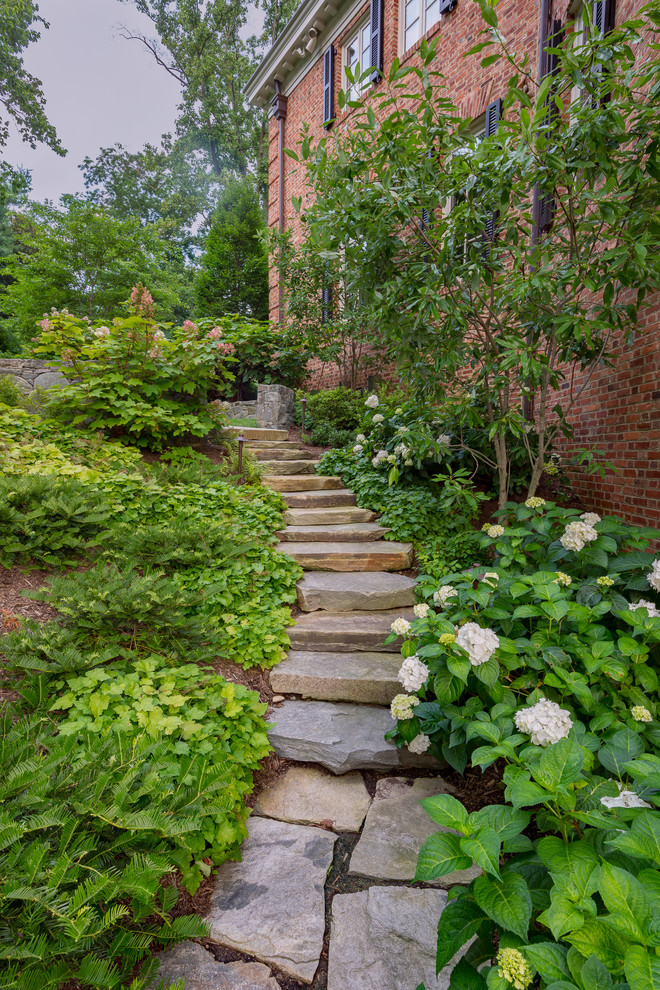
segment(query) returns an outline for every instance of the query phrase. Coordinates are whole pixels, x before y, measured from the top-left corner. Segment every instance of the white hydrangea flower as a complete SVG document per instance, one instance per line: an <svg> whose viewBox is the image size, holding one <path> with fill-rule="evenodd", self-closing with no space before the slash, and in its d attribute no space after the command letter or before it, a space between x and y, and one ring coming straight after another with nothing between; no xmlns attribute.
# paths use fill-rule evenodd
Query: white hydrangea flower
<svg viewBox="0 0 660 990"><path fill-rule="evenodd" d="M444 608L446 608L447 602L450 598L457 596L457 591L452 585L443 585L433 594L433 599L436 604L440 604Z"/></svg>
<svg viewBox="0 0 660 990"><path fill-rule="evenodd" d="M94 335L100 338L104 338L110 336L111 330L106 326L101 326L93 331Z"/></svg>
<svg viewBox="0 0 660 990"><path fill-rule="evenodd" d="M556 572L556 577L552 582L564 587L569 587L572 583L572 578L567 574L563 572Z"/></svg>
<svg viewBox="0 0 660 990"><path fill-rule="evenodd" d="M356 439L356 442L361 443L367 442L366 441L366 436L363 434L358 434L355 439Z"/></svg>
<svg viewBox="0 0 660 990"><path fill-rule="evenodd" d="M586 512L588 513L583 513L580 517L587 525L592 527L601 522L601 518L598 514L591 512Z"/></svg>
<svg viewBox="0 0 660 990"><path fill-rule="evenodd" d="M524 504L528 508L541 508L546 504L546 500L542 498L534 496L527 499Z"/></svg>
<svg viewBox="0 0 660 990"><path fill-rule="evenodd" d="M394 449L394 453L398 455L403 457L407 457L410 452L410 448L402 443L397 445Z"/></svg>
<svg viewBox="0 0 660 990"><path fill-rule="evenodd" d="M391 623L391 631L398 636L406 636L410 629L411 625L409 621L402 617L398 617Z"/></svg>
<svg viewBox="0 0 660 990"><path fill-rule="evenodd" d="M555 743L568 736L573 725L569 712L561 708L557 703L542 698L534 705L520 710L515 714L514 719L517 728L522 732L530 734L532 743L543 747Z"/></svg>
<svg viewBox="0 0 660 990"><path fill-rule="evenodd" d="M422 733L420 733L413 739L407 745L409 752L416 754L421 754L427 751L431 743L430 737Z"/></svg>
<svg viewBox="0 0 660 990"><path fill-rule="evenodd" d="M405 462L404 460L404 465L410 467L408 466L413 466L414 461L410 458L406 458Z"/></svg>
<svg viewBox="0 0 660 990"><path fill-rule="evenodd" d="M394 454L390 454L387 458L388 463L395 464L397 459L395 455Z"/></svg>
<svg viewBox="0 0 660 990"><path fill-rule="evenodd" d="M622 784L618 782L619 790L619 795L615 797L601 797L601 803L608 808L652 808L653 806L642 799L636 792L623 788Z"/></svg>
<svg viewBox="0 0 660 990"><path fill-rule="evenodd" d="M365 402L365 406L373 409L379 407L379 400L377 395L373 394L368 397Z"/></svg>
<svg viewBox="0 0 660 990"><path fill-rule="evenodd" d="M413 708L420 703L420 699L414 695L398 694L393 699L390 706L391 717L395 720L407 720L413 717Z"/></svg>
<svg viewBox="0 0 660 990"><path fill-rule="evenodd" d="M650 711L645 706L638 705L631 707L631 715L635 721L646 723L653 721L653 717Z"/></svg>
<svg viewBox="0 0 660 990"><path fill-rule="evenodd" d="M378 413L376 414L375 414L373 418L373 422L374 424L378 424L384 421L384 417L382 414Z"/></svg>
<svg viewBox="0 0 660 990"><path fill-rule="evenodd" d="M499 574L495 572L487 572L481 578L482 582L487 584L493 587L497 587L497 582L499 582Z"/></svg>
<svg viewBox="0 0 660 990"><path fill-rule="evenodd" d="M388 458L388 453L385 449L380 449L372 459L372 465L377 468L381 463Z"/></svg>
<svg viewBox="0 0 660 990"><path fill-rule="evenodd" d="M414 613L417 618L425 618L428 616L430 609L429 605L425 603L420 603L415 605L413 609Z"/></svg>
<svg viewBox="0 0 660 990"><path fill-rule="evenodd" d="M400 415L403 413L403 409L401 407L397 407L395 410L395 415Z"/></svg>
<svg viewBox="0 0 660 990"><path fill-rule="evenodd" d="M408 433L409 431L408 427L404 426L402 426L397 428L395 432L396 432L397 435L402 435Z"/></svg>
<svg viewBox="0 0 660 990"><path fill-rule="evenodd" d="M631 611L635 611L640 608L646 608L648 612L649 617L660 617L660 612L653 602L641 599L637 602L628 604Z"/></svg>
<svg viewBox="0 0 660 990"><path fill-rule="evenodd" d="M488 526L486 531L488 536L492 538L496 538L504 534L505 530L504 527L498 524Z"/></svg>
<svg viewBox="0 0 660 990"><path fill-rule="evenodd" d="M565 549L571 550L575 552L580 552L587 543L597 539L598 535L593 526L582 520L578 520L568 524L562 536L559 541Z"/></svg>
<svg viewBox="0 0 660 990"><path fill-rule="evenodd" d="M487 662L499 646L499 639L492 629L480 627L477 623L468 622L459 629L456 638L456 644L467 651L472 665L477 666Z"/></svg>
<svg viewBox="0 0 660 990"><path fill-rule="evenodd" d="M415 655L404 660L400 668L398 675L398 680L407 692L415 693L423 686L429 675L429 668Z"/></svg>
<svg viewBox="0 0 660 990"><path fill-rule="evenodd" d="M358 454L362 453L363 449L364 449L362 445L360 444L356 444L353 448L353 453Z"/></svg>
<svg viewBox="0 0 660 990"><path fill-rule="evenodd" d="M647 577L647 580L650 586L655 590L660 592L660 557L653 562L651 571Z"/></svg>
<svg viewBox="0 0 660 990"><path fill-rule="evenodd" d="M448 446L451 442L451 435L447 434L441 434L437 439L437 443L441 446Z"/></svg>

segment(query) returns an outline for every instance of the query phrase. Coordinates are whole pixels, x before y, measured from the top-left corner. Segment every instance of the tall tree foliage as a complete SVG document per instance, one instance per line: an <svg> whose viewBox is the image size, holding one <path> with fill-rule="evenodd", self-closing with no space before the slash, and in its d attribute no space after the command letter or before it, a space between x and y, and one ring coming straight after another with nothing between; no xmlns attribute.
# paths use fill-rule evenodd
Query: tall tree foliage
<svg viewBox="0 0 660 990"><path fill-rule="evenodd" d="M195 287L198 310L202 316L223 316L229 314L238 314L258 319L268 319L268 261L265 247L260 236L265 229L263 213L254 181L249 176L239 180L229 180L221 196L210 230Z"/></svg>
<svg viewBox="0 0 660 990"><path fill-rule="evenodd" d="M376 319L408 376L426 401L452 400L454 422L486 431L492 445L491 455L475 452L493 468L499 480L500 502L507 500L512 447L523 442L529 455L530 495L537 489L552 438L562 431L570 435L570 415L595 369L612 358L612 347L644 330L637 314L647 295L660 287L659 177L660 119L657 112L660 78L658 50L639 43L657 40L660 12L657 0L644 9L644 18L601 37L588 24L554 50L558 70L539 84L509 50L499 30L496 9L482 0L486 39L476 50L491 46L485 66L505 57L514 73L503 96L503 115L497 130L480 141L449 99L442 76L433 69L435 46L422 43L420 68L392 65L388 80L363 100L350 102L356 116L351 130L334 130L315 145L307 135L300 146L315 204L304 215L308 237L298 254L339 266L354 296L365 300L365 316ZM554 222L536 237L532 217L532 189L554 212ZM525 413L524 399L534 408L533 422ZM452 443L462 444L461 428Z"/></svg>
<svg viewBox="0 0 660 990"><path fill-rule="evenodd" d="M66 153L59 140L54 126L49 122L45 109L45 99L40 80L27 71L23 62L23 51L40 37L39 24L46 28L48 24L38 13L40 7L32 0L0 0L0 107L4 108L0 116L0 148L7 144L11 120L15 124L23 140L34 148L40 142L47 143L59 156Z"/></svg>

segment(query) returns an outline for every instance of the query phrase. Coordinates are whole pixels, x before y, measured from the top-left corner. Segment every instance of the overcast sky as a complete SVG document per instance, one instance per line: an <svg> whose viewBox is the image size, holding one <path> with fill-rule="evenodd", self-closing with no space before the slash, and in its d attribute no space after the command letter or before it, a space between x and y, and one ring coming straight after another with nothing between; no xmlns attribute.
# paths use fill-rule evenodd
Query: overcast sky
<svg viewBox="0 0 660 990"><path fill-rule="evenodd" d="M33 150L14 133L5 151L6 158L13 165L21 164L32 171L32 198L57 200L63 192L77 192L83 189L82 174L78 167L86 155L95 158L99 149L120 142L134 152L146 142L158 144L161 134L173 130L180 93L176 81L154 62L148 52L137 42L124 40L118 32L122 23L153 37L152 24L130 5L113 0L40 0L40 12L50 24L50 29L42 32L40 40L25 52L27 69L42 80L48 115L68 153L64 160L44 146Z"/></svg>

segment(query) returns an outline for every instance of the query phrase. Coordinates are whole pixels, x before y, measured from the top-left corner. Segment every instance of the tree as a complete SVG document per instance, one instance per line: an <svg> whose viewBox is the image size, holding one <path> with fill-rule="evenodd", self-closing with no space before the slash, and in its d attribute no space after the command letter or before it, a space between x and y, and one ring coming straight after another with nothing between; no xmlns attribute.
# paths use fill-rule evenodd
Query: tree
<svg viewBox="0 0 660 990"><path fill-rule="evenodd" d="M24 204L30 189L30 174L23 169L13 169L5 163L0 162L0 291L11 283L11 277L6 270L8 261L18 248L13 228L11 207L18 204ZM20 342L4 321L7 315L2 309L0 296L0 352L9 352L14 353L20 350Z"/></svg>
<svg viewBox="0 0 660 990"><path fill-rule="evenodd" d="M207 153L218 178L227 170L243 175L265 157L267 146L263 123L263 112L247 105L242 90L255 65L255 44L241 39L241 31L246 21L246 6L238 0L121 0L131 3L152 21L158 37L154 39L124 29L124 38L139 41L151 54L159 65L177 80L181 88L177 134L192 148Z"/></svg>
<svg viewBox="0 0 660 990"><path fill-rule="evenodd" d="M421 68L392 66L388 81L361 101L352 101L357 119L349 131L334 130L316 145L306 135L300 149L316 200L303 216L309 234L299 252L342 266L352 293L364 299L422 400L435 404L450 401L455 424L452 446L465 446L464 432L478 425L491 447L470 451L497 473L500 504L507 499L512 448L523 446L529 459L529 496L535 493L553 437L570 433L569 416L596 367L609 360L611 344L644 331L636 318L646 295L660 287L659 161L660 119L657 114L660 62L651 44L657 39L660 9L656 0L646 9L643 20L629 23L602 38L585 22L586 41L569 34L563 45L549 46L557 68L539 84L508 49L498 27L496 10L482 0L486 40L475 49L492 48L484 63L506 58L514 72L505 94L500 123L480 141L447 96L442 77L432 69L435 45L421 43ZM545 224L534 224L534 189ZM568 107L571 91L581 93Z"/></svg>
<svg viewBox="0 0 660 990"><path fill-rule="evenodd" d="M268 319L268 257L261 236L265 229L262 209L254 182L249 176L242 180L229 180L222 193L210 230L195 287L198 310L201 316L223 316L229 314L237 314L258 319Z"/></svg>
<svg viewBox="0 0 660 990"><path fill-rule="evenodd" d="M49 123L45 110L45 101L40 80L28 72L24 67L22 54L25 48L41 36L36 23L48 29L48 23L38 14L39 6L32 0L3 0L0 4L0 102L6 116L0 116L0 148L6 145L8 139L10 120L14 121L23 140L33 148L41 141L62 157L66 153L57 136L55 128Z"/></svg>
<svg viewBox="0 0 660 990"><path fill-rule="evenodd" d="M161 318L171 318L179 304L179 287L167 268L163 245L156 227L140 225L138 218L117 219L95 205L70 196L63 196L60 208L35 204L24 212L14 214L14 224L20 250L7 261L6 270L13 279L0 297L1 310L9 314L8 325L27 339L33 337L37 321L53 307L59 310L66 308L80 316L110 321L118 312L132 285L140 281L147 282L152 288Z"/></svg>

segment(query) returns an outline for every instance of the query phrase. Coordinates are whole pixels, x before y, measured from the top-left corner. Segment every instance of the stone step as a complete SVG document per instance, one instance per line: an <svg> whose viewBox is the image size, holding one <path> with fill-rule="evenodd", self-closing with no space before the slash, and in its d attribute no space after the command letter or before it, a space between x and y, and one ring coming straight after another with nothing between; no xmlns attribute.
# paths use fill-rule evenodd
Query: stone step
<svg viewBox="0 0 660 990"><path fill-rule="evenodd" d="M340 477L300 475L280 476L270 475L262 478L262 483L276 491L284 493L305 492L316 490L332 490L343 489L343 481Z"/></svg>
<svg viewBox="0 0 660 990"><path fill-rule="evenodd" d="M249 447L256 460L261 461L271 461L275 460L286 461L315 460L317 455L299 448L295 448L289 449L279 446L271 448L263 449Z"/></svg>
<svg viewBox="0 0 660 990"><path fill-rule="evenodd" d="M345 573L325 572L307 572L297 585L298 604L303 611L310 612L321 609L333 612L348 612L354 610L379 610L411 607L415 600L416 580L399 574L386 572Z"/></svg>
<svg viewBox="0 0 660 990"><path fill-rule="evenodd" d="M269 717L275 720L275 725L268 733L271 744L278 756L305 763L317 763L338 774L357 769L387 770L404 766L440 768L438 762L426 753L414 755L406 747L398 751L394 744L385 740L384 735L395 725L388 708L359 704L293 700L287 700Z"/></svg>
<svg viewBox="0 0 660 990"><path fill-rule="evenodd" d="M247 440L261 440L286 441L288 437L288 430L283 430L268 428L248 427L226 426L222 428L224 432L233 434L235 437L242 436Z"/></svg>
<svg viewBox="0 0 660 990"><path fill-rule="evenodd" d="M355 772L336 777L317 767L306 767L292 766L283 776L279 776L259 793L255 800L253 812L258 815L300 825L331 825L334 832L359 832L371 802L371 798L360 773Z"/></svg>
<svg viewBox="0 0 660 990"><path fill-rule="evenodd" d="M356 496L348 489L341 488L330 491L317 491L313 490L283 493L284 502L291 508L316 508L323 507L356 506Z"/></svg>
<svg viewBox="0 0 660 990"><path fill-rule="evenodd" d="M381 541L365 543L338 542L298 543L282 543L279 549L294 558L304 569L326 571L395 571L411 567L413 550L411 544Z"/></svg>
<svg viewBox="0 0 660 990"><path fill-rule="evenodd" d="M274 475L303 475L305 474L314 475L319 461L312 459L305 459L283 460L267 459L259 462L261 467L267 474Z"/></svg>
<svg viewBox="0 0 660 990"><path fill-rule="evenodd" d="M393 609L382 611L314 612L298 617L295 625L287 629L293 650L313 651L352 652L357 650L399 653L401 642L400 638L385 647L383 643L390 632L391 623L400 615L410 621L414 619L413 609Z"/></svg>
<svg viewBox="0 0 660 990"><path fill-rule="evenodd" d="M290 509L284 513L284 522L290 526L317 526L342 525L373 522L376 518L376 514L365 509L349 506L344 508L327 507L316 509ZM324 476L316 476L321 479Z"/></svg>
<svg viewBox="0 0 660 990"><path fill-rule="evenodd" d="M305 652L291 650L286 659L271 670L270 679L273 692L287 694L298 694L305 698L326 701L342 701L381 705L389 705L394 696L404 690L396 678L402 661L398 654L379 652Z"/></svg>
<svg viewBox="0 0 660 990"><path fill-rule="evenodd" d="M304 450L304 445L299 441L277 440L250 440L248 442L250 451L263 450Z"/></svg>
<svg viewBox="0 0 660 990"><path fill-rule="evenodd" d="M332 542L336 541L345 542L371 542L381 540L389 530L375 523L368 523L302 526L290 525L275 534L281 542L298 542L302 543L319 541Z"/></svg>

